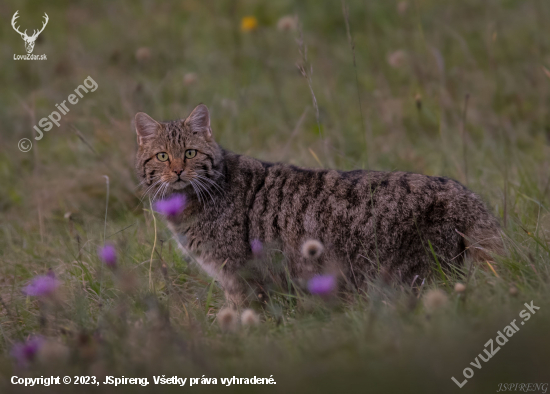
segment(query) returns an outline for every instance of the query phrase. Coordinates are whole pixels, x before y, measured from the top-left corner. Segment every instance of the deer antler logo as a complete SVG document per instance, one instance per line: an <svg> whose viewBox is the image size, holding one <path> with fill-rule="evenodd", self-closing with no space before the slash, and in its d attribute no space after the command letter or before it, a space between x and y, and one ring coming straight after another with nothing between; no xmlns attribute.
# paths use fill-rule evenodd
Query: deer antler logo
<svg viewBox="0 0 550 394"><path fill-rule="evenodd" d="M38 36L44 29L48 22L49 18L47 14L45 13L43 25L41 31L34 30L33 36L28 36L26 33L27 29L23 33L19 31L16 25L16 20L19 16L17 10L13 17L11 23L15 31L19 33L25 42L25 46L27 53L31 54L34 48L35 42Z"/></svg>

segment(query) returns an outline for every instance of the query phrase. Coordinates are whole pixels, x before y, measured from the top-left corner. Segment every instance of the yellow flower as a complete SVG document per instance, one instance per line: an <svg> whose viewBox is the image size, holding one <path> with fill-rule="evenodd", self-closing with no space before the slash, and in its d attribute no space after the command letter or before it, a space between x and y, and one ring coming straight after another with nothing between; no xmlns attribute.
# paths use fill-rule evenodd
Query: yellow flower
<svg viewBox="0 0 550 394"><path fill-rule="evenodd" d="M241 23L241 30L244 32L249 32L257 29L258 25L258 20L253 16L247 16L242 18Z"/></svg>

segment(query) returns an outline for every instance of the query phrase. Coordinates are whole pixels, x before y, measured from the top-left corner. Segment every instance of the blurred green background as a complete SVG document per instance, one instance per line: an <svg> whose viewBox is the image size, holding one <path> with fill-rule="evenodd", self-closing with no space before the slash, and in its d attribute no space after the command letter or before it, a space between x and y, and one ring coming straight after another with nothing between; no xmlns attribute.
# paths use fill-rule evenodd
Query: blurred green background
<svg viewBox="0 0 550 394"><path fill-rule="evenodd" d="M550 2L542 0L280 1L63 1L39 2L6 0L0 3L0 286L0 383L9 393L24 389L8 383L12 374L150 376L154 373L190 377L273 376L278 384L272 387L228 386L224 391L323 392L497 392L499 383L543 382L548 379L550 192L550 30ZM214 135L224 148L270 161L283 161L303 166L348 169L404 170L456 178L482 196L502 222L510 255L489 267L474 267L464 295L453 291L454 282L465 282L464 273L449 273L426 284L419 294L380 282L373 283L368 293L328 302L305 296L282 294L260 313L263 323L257 328L224 335L214 319L223 304L223 294L214 282L178 255L162 222L156 221L158 237L154 252L155 227L147 204L142 204L132 163L137 143L131 120L141 110L159 120L183 118L201 101L210 108ZM531 299L542 308L461 390L452 382L482 350L484 344L513 319ZM11 347L36 332L67 351L41 357L24 371L17 369L9 355ZM35 141L33 126L50 113L89 76L99 84L96 91L85 94L40 141ZM20 290L34 275L45 274L50 268L63 283L61 296L52 305L23 295ZM25 54L24 42L9 23L17 10L21 30L39 29L45 11L50 21L38 38L33 55L47 54L45 61L14 60L12 56ZM108 206L105 234L119 252L119 272L103 269L95 251L103 243L106 197ZM445 292L448 301L435 313L425 306L424 292L435 287ZM17 142L24 137L33 140L31 152L19 152ZM195 391L223 390L220 385L189 388ZM159 391L182 390L171 386L152 386ZM115 392L135 390L126 386L109 389ZM110 177L108 197L104 175ZM54 389L72 391L73 385Z"/></svg>

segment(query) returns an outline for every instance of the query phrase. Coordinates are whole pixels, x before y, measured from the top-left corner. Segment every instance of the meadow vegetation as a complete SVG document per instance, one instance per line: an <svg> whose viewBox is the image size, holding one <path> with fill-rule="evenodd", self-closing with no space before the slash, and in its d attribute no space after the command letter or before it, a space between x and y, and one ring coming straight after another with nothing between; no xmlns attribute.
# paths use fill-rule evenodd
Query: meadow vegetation
<svg viewBox="0 0 550 394"><path fill-rule="evenodd" d="M0 392L41 392L45 388L12 386L10 376L77 375L149 377L156 375L218 378L218 385L152 386L156 391L297 392L497 392L499 383L548 382L550 343L550 137L550 3L542 0L381 1L281 1L79 2L64 1L44 3L12 0L1 2L0 143ZM158 119L183 118L201 101L211 109L213 135L224 148L268 161L286 161L300 166L351 169L401 170L455 178L482 196L502 223L508 255L490 263L445 272L435 265L433 278L412 284L392 284L378 277L365 292L324 297L281 289L249 317L217 316L224 307L223 291L192 262L182 259L159 214L152 215L148 199L142 200L132 165L137 141L131 122L138 110ZM55 109L89 75L99 87L83 97L44 138L35 142L32 126ZM480 370L471 366L488 340L513 321L531 300L539 309ZM44 11L50 19L33 52L47 55L46 61L15 61L12 54L24 54L24 43L8 22L17 9L22 29L39 26ZM277 385L221 387L220 377L272 377ZM42 344L22 355L17 346L38 335ZM54 392L95 391L99 388L65 385L53 387ZM464 381L463 370L469 366L476 373L461 390L450 378ZM34 145L28 154L18 151L17 141L29 137ZM108 392L137 391L137 386L102 386ZM36 276L45 276L34 288L27 287ZM105 243L115 248L98 255Z"/></svg>

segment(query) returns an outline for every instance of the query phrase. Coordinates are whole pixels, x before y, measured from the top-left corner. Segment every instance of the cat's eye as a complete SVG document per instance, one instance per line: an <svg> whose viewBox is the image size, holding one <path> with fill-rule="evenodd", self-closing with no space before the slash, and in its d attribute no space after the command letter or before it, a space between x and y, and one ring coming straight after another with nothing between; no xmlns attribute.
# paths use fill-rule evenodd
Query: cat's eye
<svg viewBox="0 0 550 394"><path fill-rule="evenodd" d="M188 149L190 150L186 150L185 155L186 158L189 159L190 159L196 156L197 150L193 149Z"/></svg>
<svg viewBox="0 0 550 394"><path fill-rule="evenodd" d="M168 154L164 152L160 152L162 153L158 153L156 156L159 161L164 162L168 160Z"/></svg>

